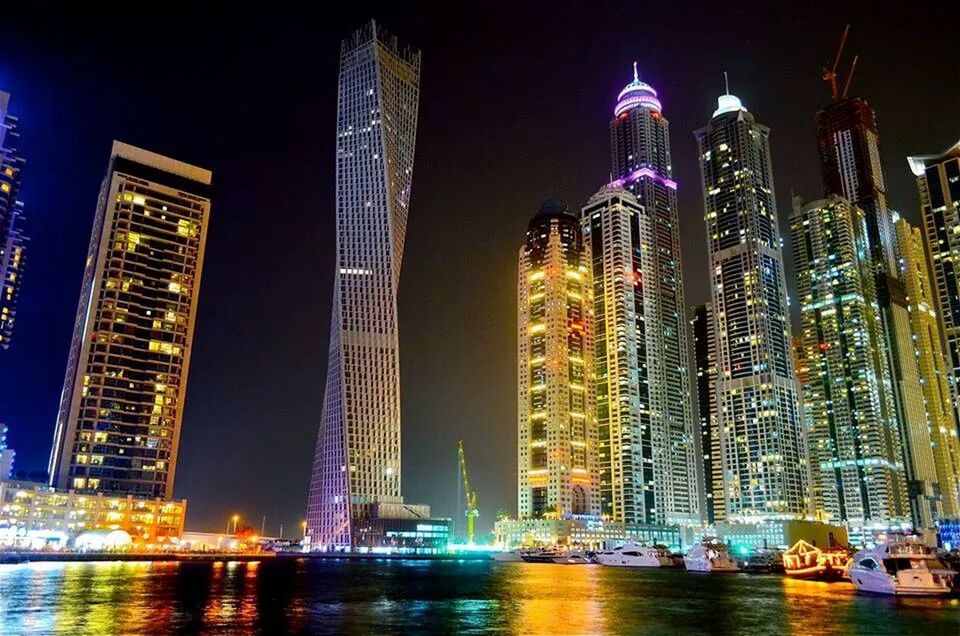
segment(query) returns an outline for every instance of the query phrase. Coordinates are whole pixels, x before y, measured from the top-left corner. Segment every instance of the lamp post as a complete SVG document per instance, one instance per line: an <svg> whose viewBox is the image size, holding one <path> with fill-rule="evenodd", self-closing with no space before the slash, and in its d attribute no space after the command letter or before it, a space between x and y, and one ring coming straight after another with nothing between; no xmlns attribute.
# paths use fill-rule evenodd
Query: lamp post
<svg viewBox="0 0 960 636"><path fill-rule="evenodd" d="M234 514L232 518L232 519L234 526L233 531L235 535L238 527L238 523L240 519L240 515L238 514Z"/></svg>
<svg viewBox="0 0 960 636"><path fill-rule="evenodd" d="M302 528L302 533L304 537L306 535L307 527L307 522L305 519L301 524Z"/></svg>

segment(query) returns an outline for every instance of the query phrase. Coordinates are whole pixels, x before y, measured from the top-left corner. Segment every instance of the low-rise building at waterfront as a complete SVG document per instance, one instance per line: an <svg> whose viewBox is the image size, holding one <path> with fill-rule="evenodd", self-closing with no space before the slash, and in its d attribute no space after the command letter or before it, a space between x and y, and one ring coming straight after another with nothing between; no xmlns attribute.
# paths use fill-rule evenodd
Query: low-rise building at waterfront
<svg viewBox="0 0 960 636"><path fill-rule="evenodd" d="M733 552L744 555L759 549L770 550L785 550L801 539L817 547L827 547L835 545L847 545L849 541L846 526L829 524L806 520L777 520L758 523L735 523L727 522L705 527L696 533L697 540L710 536L716 537L729 546Z"/></svg>
<svg viewBox="0 0 960 636"><path fill-rule="evenodd" d="M130 496L109 496L102 493L90 494L52 488L44 483L0 480L0 546L29 547L42 547L49 543L56 547L65 547L83 533L101 530L122 530L130 535L135 545L142 548L161 547L179 539L183 532L187 500L141 499Z"/></svg>
<svg viewBox="0 0 960 636"><path fill-rule="evenodd" d="M432 518L430 505L379 502L354 505L354 543L350 548L329 546L323 547L312 544L310 535L306 535L302 551L347 551L361 553L438 554L446 553L451 542L452 522L451 518Z"/></svg>
<svg viewBox="0 0 960 636"><path fill-rule="evenodd" d="M643 542L652 545L664 545L673 550L681 550L684 544L679 526L647 524L628 524L594 515L563 515L532 519L503 519L496 522L494 532L496 544L507 548L542 546L566 546L584 549L606 549L631 541Z"/></svg>

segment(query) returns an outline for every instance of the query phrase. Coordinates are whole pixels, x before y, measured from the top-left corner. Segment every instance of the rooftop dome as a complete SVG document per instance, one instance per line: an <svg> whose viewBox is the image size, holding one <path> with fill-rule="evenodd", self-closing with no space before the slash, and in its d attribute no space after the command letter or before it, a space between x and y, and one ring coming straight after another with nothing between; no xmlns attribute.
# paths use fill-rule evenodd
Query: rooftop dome
<svg viewBox="0 0 960 636"><path fill-rule="evenodd" d="M746 111L746 109L739 98L728 93L718 97L718 107L711 116L716 117L725 113L733 112Z"/></svg>
<svg viewBox="0 0 960 636"><path fill-rule="evenodd" d="M542 203L538 209L537 216L550 216L569 215L568 207L566 203L556 198L549 198Z"/></svg>
<svg viewBox="0 0 960 636"><path fill-rule="evenodd" d="M639 80L636 61L633 65L634 79L619 93L618 100L614 112L615 117L628 110L638 107L644 107L658 112L662 110L661 103L654 88L648 84Z"/></svg>

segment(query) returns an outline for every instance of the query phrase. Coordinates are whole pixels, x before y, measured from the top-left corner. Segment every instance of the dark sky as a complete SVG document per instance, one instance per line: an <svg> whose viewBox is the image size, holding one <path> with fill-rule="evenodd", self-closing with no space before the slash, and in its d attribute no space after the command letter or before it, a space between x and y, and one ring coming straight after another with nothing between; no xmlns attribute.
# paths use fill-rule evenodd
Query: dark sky
<svg viewBox="0 0 960 636"><path fill-rule="evenodd" d="M413 196L400 291L404 493L409 501L432 503L436 514L456 517L456 440L464 438L485 530L500 506L515 510L516 255L526 223L542 200L556 194L578 209L609 174L608 125L617 93L631 78L630 64L637 59L642 78L658 90L672 128L674 177L679 183L687 304L706 300L706 252L693 130L709 120L727 69L732 90L772 133L773 160L783 229L792 190L810 199L821 195L813 116L829 97L819 69L832 56L844 23L854 22L848 51L861 55L850 93L865 96L878 112L884 165L892 204L915 221L918 196L904 156L942 151L960 137L960 58L951 26L960 23L958 4L864 5L798 3L775 9L740 2L698 3L604 3L590 8L562 1L525 9L518 4L400 3L394 6L333 10L317 3L308 14L264 4L189 12L171 3L143 3L116 11L64 13L55 3L5 8L0 23L0 88L13 93L12 110L21 117L25 200L32 243L14 345L0 356L0 420L9 424L19 468L45 470L96 198L113 138L214 170L215 190L176 487L176 496L188 498L190 527L217 530L235 510L257 526L266 514L269 533L282 521L293 529L304 516L309 469L322 403L333 264L333 168L339 39L371 17L423 52L422 87Z"/></svg>

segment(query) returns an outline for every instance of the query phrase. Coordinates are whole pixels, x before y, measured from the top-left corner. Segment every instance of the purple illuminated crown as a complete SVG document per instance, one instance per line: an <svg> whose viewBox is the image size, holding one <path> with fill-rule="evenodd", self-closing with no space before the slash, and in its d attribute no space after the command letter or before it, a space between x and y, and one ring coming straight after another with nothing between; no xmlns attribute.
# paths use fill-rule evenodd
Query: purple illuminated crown
<svg viewBox="0 0 960 636"><path fill-rule="evenodd" d="M637 66L636 62L633 63L634 78L632 82L625 86L618 96L618 101L616 105L614 113L616 117L627 110L637 107L644 107L659 112L662 108L661 103L657 97L657 94L654 88L638 79Z"/></svg>

